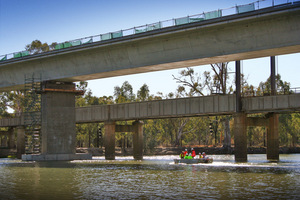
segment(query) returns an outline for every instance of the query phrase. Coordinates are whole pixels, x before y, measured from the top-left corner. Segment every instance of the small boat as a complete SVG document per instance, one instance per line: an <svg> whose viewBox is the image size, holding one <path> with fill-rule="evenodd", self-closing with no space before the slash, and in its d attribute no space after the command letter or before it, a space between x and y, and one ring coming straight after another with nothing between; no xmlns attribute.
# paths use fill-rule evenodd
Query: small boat
<svg viewBox="0 0 300 200"><path fill-rule="evenodd" d="M211 163L213 162L213 158L207 157L208 158L193 159L174 159L174 163L177 164L181 163L190 164L205 163Z"/></svg>

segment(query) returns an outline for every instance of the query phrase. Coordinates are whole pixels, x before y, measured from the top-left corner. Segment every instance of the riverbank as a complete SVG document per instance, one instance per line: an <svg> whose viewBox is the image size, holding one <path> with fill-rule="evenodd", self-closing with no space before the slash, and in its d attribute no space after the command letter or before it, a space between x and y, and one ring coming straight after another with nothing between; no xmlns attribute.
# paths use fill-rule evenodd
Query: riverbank
<svg viewBox="0 0 300 200"><path fill-rule="evenodd" d="M163 147L159 148L155 148L152 152L148 151L144 152L144 155L149 155L147 156L156 155L178 155L187 147ZM229 149L221 147L194 147L196 153L203 152L204 152L209 155L231 154L234 154L234 148L229 148ZM77 153L89 153L93 155L94 156L104 156L105 150L104 152L104 148L77 148ZM279 152L281 154L285 154L300 153L300 147L280 147ZM133 149L131 148L125 148L127 149L123 150L120 148L116 148L115 155L118 156L128 156L133 155ZM248 154L266 154L266 147L248 147ZM186 149L190 150L190 147Z"/></svg>

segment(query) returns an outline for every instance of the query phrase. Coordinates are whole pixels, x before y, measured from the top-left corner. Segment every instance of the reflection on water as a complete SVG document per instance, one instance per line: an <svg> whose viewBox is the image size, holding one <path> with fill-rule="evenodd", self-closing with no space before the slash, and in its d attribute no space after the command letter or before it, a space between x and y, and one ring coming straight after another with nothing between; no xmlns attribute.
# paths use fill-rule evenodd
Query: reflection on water
<svg viewBox="0 0 300 200"><path fill-rule="evenodd" d="M201 164L189 165L183 164L175 165L172 160L179 156L160 156L144 157L144 161L135 161L130 157L117 157L115 161L107 161L102 157L95 157L90 161L54 162L23 162L19 160L11 159L0 159L0 199L122 199L242 199L300 199L300 154L292 154L288 155L280 155L280 162L276 163L268 162L265 155L248 155L249 162L245 163L234 163L234 156L222 155L213 156L214 160L213 164Z"/></svg>

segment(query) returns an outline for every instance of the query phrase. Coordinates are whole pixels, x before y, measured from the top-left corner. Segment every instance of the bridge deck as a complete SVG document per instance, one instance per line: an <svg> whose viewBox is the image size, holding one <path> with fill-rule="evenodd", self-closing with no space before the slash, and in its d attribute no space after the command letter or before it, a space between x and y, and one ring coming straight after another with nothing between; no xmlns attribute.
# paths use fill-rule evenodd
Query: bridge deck
<svg viewBox="0 0 300 200"><path fill-rule="evenodd" d="M211 96L197 97L163 100L160 100L144 102L138 102L121 104L103 105L76 108L76 123L85 123L102 122L110 120L118 121L155 119L202 116L217 115L230 115L235 113L235 95L215 95ZM291 112L300 111L300 94L292 94L290 95L282 95L258 97L247 97L242 99L243 103L243 111L247 113L255 113L274 112L278 113L285 112ZM22 117L18 118L12 118L0 119L0 127L20 126L25 124Z"/></svg>
<svg viewBox="0 0 300 200"><path fill-rule="evenodd" d="M4 61L0 63L0 91L8 91L16 89L23 89L24 79L24 75L29 77L33 74L41 75L43 81L53 80L68 81L72 82L86 80L163 70L223 62L271 56L300 52L300 3L295 3L290 5L260 10L186 24L170 27L133 35L97 42L90 44L63 49L30 56L18 59L12 59Z"/></svg>

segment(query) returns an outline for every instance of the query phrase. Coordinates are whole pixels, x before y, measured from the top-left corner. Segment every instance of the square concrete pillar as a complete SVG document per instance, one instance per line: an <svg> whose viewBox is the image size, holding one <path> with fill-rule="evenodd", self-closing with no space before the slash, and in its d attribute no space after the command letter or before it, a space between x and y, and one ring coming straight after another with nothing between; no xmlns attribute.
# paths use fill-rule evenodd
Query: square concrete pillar
<svg viewBox="0 0 300 200"><path fill-rule="evenodd" d="M75 84L71 83L51 82L44 82L43 85L44 91L42 94L42 104L41 108L42 118L42 154L76 154L76 137L75 114L75 93L70 91L75 90Z"/></svg>
<svg viewBox="0 0 300 200"><path fill-rule="evenodd" d="M114 121L108 121L104 123L105 132L104 139L105 155L105 159L108 160L114 160L115 158L115 130L116 126Z"/></svg>
<svg viewBox="0 0 300 200"><path fill-rule="evenodd" d="M8 147L8 148L12 149L15 148L15 139L14 128L9 128L8 133L9 140Z"/></svg>
<svg viewBox="0 0 300 200"><path fill-rule="evenodd" d="M269 119L269 126L267 130L267 159L269 160L278 161L279 159L279 136L278 129L279 119L279 115L274 113L271 113Z"/></svg>
<svg viewBox="0 0 300 200"><path fill-rule="evenodd" d="M20 126L18 127L17 128L17 158L20 159L22 158L22 154L25 154L25 127L21 126Z"/></svg>
<svg viewBox="0 0 300 200"><path fill-rule="evenodd" d="M135 121L133 124L133 131L134 129L133 136L133 155L134 159L138 160L142 160L143 158L143 124L145 124L141 121Z"/></svg>
<svg viewBox="0 0 300 200"><path fill-rule="evenodd" d="M2 138L1 143L1 147L8 147L7 142L7 135L4 135Z"/></svg>
<svg viewBox="0 0 300 200"><path fill-rule="evenodd" d="M247 162L247 131L246 114L244 113L238 113L234 115L234 143L235 161L238 162Z"/></svg>

